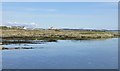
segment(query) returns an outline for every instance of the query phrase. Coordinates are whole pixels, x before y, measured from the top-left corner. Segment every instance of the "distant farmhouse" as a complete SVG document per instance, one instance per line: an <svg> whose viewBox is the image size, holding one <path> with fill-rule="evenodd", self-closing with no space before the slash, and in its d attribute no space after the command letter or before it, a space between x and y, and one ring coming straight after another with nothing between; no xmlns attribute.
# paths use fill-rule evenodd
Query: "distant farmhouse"
<svg viewBox="0 0 120 71"><path fill-rule="evenodd" d="M0 28L5 29L26 29L26 27L24 26L0 26Z"/></svg>
<svg viewBox="0 0 120 71"><path fill-rule="evenodd" d="M54 30L58 28L53 27L50 27L49 30L53 30L52 29Z"/></svg>
<svg viewBox="0 0 120 71"><path fill-rule="evenodd" d="M25 26L10 26L10 28L22 29L25 29Z"/></svg>
<svg viewBox="0 0 120 71"><path fill-rule="evenodd" d="M22 29L29 30L33 30L34 28L27 27L23 26L11 26L8 28L18 29Z"/></svg>

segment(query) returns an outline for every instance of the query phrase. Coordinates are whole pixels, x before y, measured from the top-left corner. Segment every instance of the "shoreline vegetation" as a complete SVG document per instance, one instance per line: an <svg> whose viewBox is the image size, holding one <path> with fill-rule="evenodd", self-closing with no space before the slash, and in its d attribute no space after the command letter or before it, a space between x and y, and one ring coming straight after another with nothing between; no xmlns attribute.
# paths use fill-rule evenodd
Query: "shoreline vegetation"
<svg viewBox="0 0 120 71"><path fill-rule="evenodd" d="M31 29L27 29L13 28L1 27L3 28L0 28L2 31L1 30L2 34L1 36L2 40L2 44L11 43L33 43L29 41L26 40L44 40L48 42L56 42L58 40L85 40L100 39L115 38L119 37L120 36L117 32L113 32L100 30L72 30L56 29L33 29L35 30ZM14 40L15 41L10 41L10 40Z"/></svg>

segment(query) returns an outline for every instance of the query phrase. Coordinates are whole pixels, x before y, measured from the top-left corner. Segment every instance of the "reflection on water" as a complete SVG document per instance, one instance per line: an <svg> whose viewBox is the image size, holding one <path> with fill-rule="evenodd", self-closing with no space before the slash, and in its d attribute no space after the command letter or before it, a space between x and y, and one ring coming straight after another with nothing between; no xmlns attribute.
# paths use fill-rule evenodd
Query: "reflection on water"
<svg viewBox="0 0 120 71"><path fill-rule="evenodd" d="M41 49L46 47L39 47L37 46L36 48L36 44L44 44L52 42L56 42L57 43L59 41L65 41L66 42L70 41L75 43L78 42L86 42L90 41L88 42L93 41L99 40L100 42L100 40L103 41L107 39L97 39L95 40L58 40L58 41L56 40L3 40L3 45L2 50L11 50L24 49ZM33 44L33 46L30 45ZM34 48L34 46L35 46L35 47Z"/></svg>
<svg viewBox="0 0 120 71"><path fill-rule="evenodd" d="M41 44L29 44L31 43L23 44L13 44L1 45L4 47L3 54L3 69L117 69L118 67L118 39L116 38L112 39L102 40L89 40L81 41L83 40L78 41L64 40L59 40L56 42L42 42L44 43L38 42Z"/></svg>
<svg viewBox="0 0 120 71"><path fill-rule="evenodd" d="M41 49L45 47L38 47L40 48L36 47L32 47L28 46L30 47L12 47L14 48L8 47L2 47L2 50L15 50L28 49Z"/></svg>
<svg viewBox="0 0 120 71"><path fill-rule="evenodd" d="M54 40L6 40L8 41L5 40L3 41L2 50L12 50L25 49L41 49L45 47L33 47L37 44L45 44L49 42L58 42ZM32 45L34 46L31 46Z"/></svg>
<svg viewBox="0 0 120 71"><path fill-rule="evenodd" d="M2 44L4 45L15 44L43 44L47 42L57 42L57 40L2 40Z"/></svg>

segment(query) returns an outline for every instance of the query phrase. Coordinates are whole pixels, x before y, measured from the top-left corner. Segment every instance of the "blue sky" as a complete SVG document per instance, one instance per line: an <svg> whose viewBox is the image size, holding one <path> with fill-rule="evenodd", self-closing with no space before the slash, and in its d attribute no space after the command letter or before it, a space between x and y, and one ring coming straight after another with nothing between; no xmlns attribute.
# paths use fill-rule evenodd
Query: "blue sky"
<svg viewBox="0 0 120 71"><path fill-rule="evenodd" d="M3 25L9 25L7 26L14 25L20 25L28 27L41 28L48 28L54 26L52 27L59 28L71 28L88 29L118 29L118 10L117 1L116 3L110 2L7 2L2 4L3 18Z"/></svg>

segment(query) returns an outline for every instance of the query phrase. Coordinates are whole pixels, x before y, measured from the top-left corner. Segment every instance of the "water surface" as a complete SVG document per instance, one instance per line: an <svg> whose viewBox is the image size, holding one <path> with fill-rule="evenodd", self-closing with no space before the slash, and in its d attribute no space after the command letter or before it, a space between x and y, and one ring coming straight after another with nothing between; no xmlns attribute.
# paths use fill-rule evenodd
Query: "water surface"
<svg viewBox="0 0 120 71"><path fill-rule="evenodd" d="M41 44L13 44L3 45L4 47L11 48L17 47L21 48L25 47L27 48L31 47L31 49L27 49L5 50L2 51L3 57L3 69L114 69L118 68L118 39L116 38L112 38L114 39L98 40L83 40L79 41L73 40L58 40L58 42L48 42Z"/></svg>

